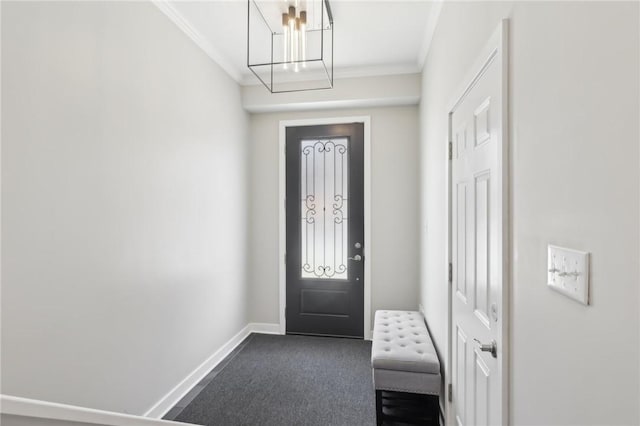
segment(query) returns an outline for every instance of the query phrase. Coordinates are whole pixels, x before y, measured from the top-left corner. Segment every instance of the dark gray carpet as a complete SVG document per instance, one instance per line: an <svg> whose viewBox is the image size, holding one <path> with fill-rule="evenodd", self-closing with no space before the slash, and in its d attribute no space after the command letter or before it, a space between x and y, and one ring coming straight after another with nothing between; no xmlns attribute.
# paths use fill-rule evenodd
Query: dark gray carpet
<svg viewBox="0 0 640 426"><path fill-rule="evenodd" d="M371 342L360 340L302 336L291 336L252 334L247 339L246 343L175 418L176 421L195 423L209 426L218 425L316 425L328 426L375 425L375 399L372 383L370 360Z"/></svg>

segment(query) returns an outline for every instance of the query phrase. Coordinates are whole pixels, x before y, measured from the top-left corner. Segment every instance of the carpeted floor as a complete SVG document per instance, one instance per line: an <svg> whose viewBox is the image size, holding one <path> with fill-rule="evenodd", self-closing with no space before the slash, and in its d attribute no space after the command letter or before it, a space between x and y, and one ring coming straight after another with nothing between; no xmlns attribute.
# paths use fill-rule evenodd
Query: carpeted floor
<svg viewBox="0 0 640 426"><path fill-rule="evenodd" d="M359 340L303 336L251 334L245 341L243 346L230 356L228 361L198 392L184 407L177 408L169 418L179 421L211 426L216 425L232 426L237 425L286 425L351 426L375 424L375 399L372 383L370 360L371 342Z"/></svg>

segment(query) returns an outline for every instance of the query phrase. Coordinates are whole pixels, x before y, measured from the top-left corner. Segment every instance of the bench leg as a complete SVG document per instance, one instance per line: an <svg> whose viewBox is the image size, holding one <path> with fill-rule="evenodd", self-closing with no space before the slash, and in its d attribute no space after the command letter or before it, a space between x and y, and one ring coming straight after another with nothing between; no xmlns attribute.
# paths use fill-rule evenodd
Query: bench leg
<svg viewBox="0 0 640 426"><path fill-rule="evenodd" d="M380 390L375 390L376 400L376 422L377 426L382 426L383 422L382 398L382 391Z"/></svg>

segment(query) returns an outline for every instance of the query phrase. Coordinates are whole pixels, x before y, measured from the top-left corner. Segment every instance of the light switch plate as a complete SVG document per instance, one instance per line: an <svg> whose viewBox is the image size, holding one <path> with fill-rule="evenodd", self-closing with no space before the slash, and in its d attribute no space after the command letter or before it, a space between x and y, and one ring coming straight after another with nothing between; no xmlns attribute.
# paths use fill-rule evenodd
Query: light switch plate
<svg viewBox="0 0 640 426"><path fill-rule="evenodd" d="M589 304L589 253L576 250L549 245L548 248L548 286L557 291L585 305Z"/></svg>

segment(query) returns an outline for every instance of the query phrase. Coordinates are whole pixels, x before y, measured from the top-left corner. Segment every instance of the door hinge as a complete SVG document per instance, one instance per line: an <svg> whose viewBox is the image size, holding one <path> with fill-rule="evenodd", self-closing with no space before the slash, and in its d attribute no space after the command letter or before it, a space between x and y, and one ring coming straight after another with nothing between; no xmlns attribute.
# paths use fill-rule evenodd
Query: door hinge
<svg viewBox="0 0 640 426"><path fill-rule="evenodd" d="M449 142L448 149L448 154L449 160L452 160L452 142Z"/></svg>
<svg viewBox="0 0 640 426"><path fill-rule="evenodd" d="M452 402L453 397L452 386L451 382L448 386L448 401L451 402Z"/></svg>
<svg viewBox="0 0 640 426"><path fill-rule="evenodd" d="M448 268L448 275L449 283L452 283L453 273L452 263L450 261Z"/></svg>

